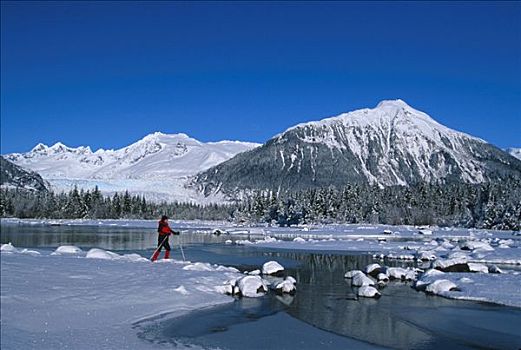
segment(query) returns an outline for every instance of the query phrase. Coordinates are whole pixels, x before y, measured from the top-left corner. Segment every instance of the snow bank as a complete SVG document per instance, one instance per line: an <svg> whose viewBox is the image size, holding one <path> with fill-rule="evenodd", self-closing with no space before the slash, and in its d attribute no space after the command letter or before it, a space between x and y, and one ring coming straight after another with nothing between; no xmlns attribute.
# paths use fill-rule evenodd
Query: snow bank
<svg viewBox="0 0 521 350"><path fill-rule="evenodd" d="M275 261L271 261L264 263L262 269L262 273L266 275L272 275L282 273L280 272L284 271L284 267L277 262Z"/></svg>
<svg viewBox="0 0 521 350"><path fill-rule="evenodd" d="M85 258L94 259L115 260L121 258L119 254L97 248L91 248L87 253Z"/></svg>
<svg viewBox="0 0 521 350"><path fill-rule="evenodd" d="M2 319L2 348L13 349L37 348L44 349L82 348L105 349L127 348L136 349L156 349L158 345L144 341L137 334L154 322L162 315L169 314L173 317L182 315L189 311L230 302L232 298L218 292L216 286L222 286L223 281L243 276L237 273L225 271L193 271L183 270L184 265L173 261L162 264L152 263L136 254L120 255L95 248L86 253L92 258L80 258L72 259L65 254L51 256L48 251L40 251L41 255L21 254L22 248L15 253L4 254L4 250L12 248L3 247L1 269L2 300L0 304ZM132 262L142 259L142 263Z"/></svg>

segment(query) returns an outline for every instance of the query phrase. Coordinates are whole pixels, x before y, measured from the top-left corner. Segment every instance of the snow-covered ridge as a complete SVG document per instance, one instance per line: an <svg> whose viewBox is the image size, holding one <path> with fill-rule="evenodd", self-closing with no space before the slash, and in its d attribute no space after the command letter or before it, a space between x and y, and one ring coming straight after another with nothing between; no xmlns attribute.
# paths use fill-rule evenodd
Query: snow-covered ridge
<svg viewBox="0 0 521 350"><path fill-rule="evenodd" d="M74 179L159 179L183 176L188 176L207 169L240 153L259 146L255 143L235 141L224 141L203 143L182 133L176 134L164 134L157 131L126 147L115 150L98 149L94 153L89 146L69 147L60 142L50 146L40 143L27 153L14 153L6 155L7 159L19 165L37 172L45 178Z"/></svg>
<svg viewBox="0 0 521 350"><path fill-rule="evenodd" d="M255 143L237 141L201 142L182 133L176 134L167 134L155 132L126 147L114 150L97 149L94 153L89 146L69 147L60 142L50 146L40 143L29 152L8 154L4 157L17 165L36 172L49 181L54 189L60 191L67 191L76 186L87 189L97 186L105 193L121 192L127 190L132 193L145 195L148 199L160 201L200 201L196 191L184 188L187 178L229 159L241 152L248 151L260 145Z"/></svg>
<svg viewBox="0 0 521 350"><path fill-rule="evenodd" d="M521 148L514 148L513 147L505 149L505 151L516 158L521 160Z"/></svg>
<svg viewBox="0 0 521 350"><path fill-rule="evenodd" d="M376 128L384 122L388 124L399 118L408 121L407 125L412 127L430 136L435 137L438 132L443 135L457 135L466 137L485 142L484 140L478 138L449 128L437 122L427 114L412 107L404 101L400 99L394 100L384 100L378 103L375 108L365 108L322 119L317 121L312 121L298 124L289 128L281 134L277 135L276 137L283 135L287 132L298 128L313 127L333 127L337 124L341 124L347 127L351 126L366 127L368 126Z"/></svg>

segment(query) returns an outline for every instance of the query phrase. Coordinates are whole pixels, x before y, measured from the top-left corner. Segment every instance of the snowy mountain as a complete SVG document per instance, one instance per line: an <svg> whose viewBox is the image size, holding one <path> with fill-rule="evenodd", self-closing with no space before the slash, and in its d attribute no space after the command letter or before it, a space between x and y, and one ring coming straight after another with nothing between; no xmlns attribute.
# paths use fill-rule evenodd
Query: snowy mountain
<svg viewBox="0 0 521 350"><path fill-rule="evenodd" d="M26 170L6 160L0 156L0 187L5 188L15 188L33 191L47 191L47 184L41 177L41 176L34 172Z"/></svg>
<svg viewBox="0 0 521 350"><path fill-rule="evenodd" d="M126 147L115 150L106 150L100 149L94 152L88 147L71 148L59 142L50 147L40 143L29 152L8 154L6 158L16 164L37 172L52 184L53 188L59 190L68 190L76 185L81 188L92 188L97 185L105 193L128 190L133 193L140 193L157 200L192 200L191 194L183 187L187 177L210 168L240 153L259 146L258 144L238 141L227 141L203 143L184 134L164 134L157 131Z"/></svg>
<svg viewBox="0 0 521 350"><path fill-rule="evenodd" d="M499 180L509 176L521 177L521 161L481 139L444 127L426 114L411 107L401 100L381 101L375 108L358 110L322 120L297 125L276 136L260 147L241 154L197 176L193 184L206 194L222 192L229 193L238 190L258 189L291 190L334 185L341 186L350 183L367 183L381 186L398 185L409 185L420 182L459 182L476 183Z"/></svg>
<svg viewBox="0 0 521 350"><path fill-rule="evenodd" d="M509 153L511 155L521 160L521 148L508 148L504 150Z"/></svg>

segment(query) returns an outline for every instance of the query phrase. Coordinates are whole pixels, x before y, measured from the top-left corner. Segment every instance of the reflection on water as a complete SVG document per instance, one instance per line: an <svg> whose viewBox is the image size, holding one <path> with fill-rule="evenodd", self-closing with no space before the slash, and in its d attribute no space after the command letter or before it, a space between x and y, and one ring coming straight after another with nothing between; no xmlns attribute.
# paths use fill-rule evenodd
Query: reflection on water
<svg viewBox="0 0 521 350"><path fill-rule="evenodd" d="M140 228L100 226L61 226L39 225L9 225L0 225L0 243L4 244L10 242L15 246L27 248L55 248L61 245L74 245L84 248L96 247L111 250L142 250L153 249L157 244L157 234L154 228ZM169 239L175 246L180 242L184 244L199 243L206 244L221 243L230 237L224 235L218 236L210 234L194 233L204 228L193 227L179 236L174 236Z"/></svg>
<svg viewBox="0 0 521 350"><path fill-rule="evenodd" d="M421 292L416 292L408 283L392 282L382 290L382 297L378 300L361 298L357 300L355 291L343 276L346 270L361 269L374 260L368 255L345 256L296 252L268 252L261 249L249 248L240 251L249 265L254 255L262 257L263 261L273 258L280 261L295 261L287 269L287 273L297 278L298 292L293 298L282 300L271 294L259 301L244 299L233 304L200 311L164 322L153 328L162 330L156 337L170 340L190 338L192 342L207 346L216 346L234 349L234 343L226 341L228 332L233 333L234 328L240 327L247 338L258 331L255 321L282 311L297 320L325 331L339 335L381 346L401 349L468 348L484 347L495 348L519 348L521 344L518 325L521 318L521 310L512 308L488 305L429 296ZM220 246L221 251L235 256L233 260L241 260L234 248ZM278 340L266 339L266 348L277 345ZM207 248L213 253L208 255L209 261L213 262L215 248ZM306 332L306 327L300 326L301 332ZM405 266L395 262L388 265ZM251 307L251 303L256 303L257 307ZM211 334L222 331L222 335Z"/></svg>

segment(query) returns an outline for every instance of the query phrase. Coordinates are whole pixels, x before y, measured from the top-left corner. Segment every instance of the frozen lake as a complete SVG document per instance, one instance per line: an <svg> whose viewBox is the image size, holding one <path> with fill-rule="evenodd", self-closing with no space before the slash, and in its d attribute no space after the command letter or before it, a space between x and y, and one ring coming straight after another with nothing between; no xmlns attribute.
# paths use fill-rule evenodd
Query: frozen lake
<svg viewBox="0 0 521 350"><path fill-rule="evenodd" d="M158 319L139 322L134 325L137 336L149 345L165 346L194 344L204 348L245 349L278 348L282 349L353 348L414 348L418 349L451 348L521 348L521 309L482 303L447 299L428 295L416 291L404 282L392 282L382 290L382 299L355 299L351 285L343 276L347 270L361 269L373 261L372 255L354 252L317 252L284 250L257 246L224 245L227 235L217 236L201 232L208 228L195 225L174 239L174 259L182 259L176 244L181 239L187 259L237 267L241 270L252 270L268 260L276 260L286 267L288 274L296 277L298 289L296 296L279 297L272 294L256 299L244 298L235 302L192 312L176 317L165 315ZM98 247L119 252L132 252L147 257L151 254L157 238L153 228L27 225L1 225L1 243L10 242L19 247L54 250L58 245L73 244L85 249ZM390 266L413 266L413 262L387 261ZM243 239L250 239L245 233Z"/></svg>

